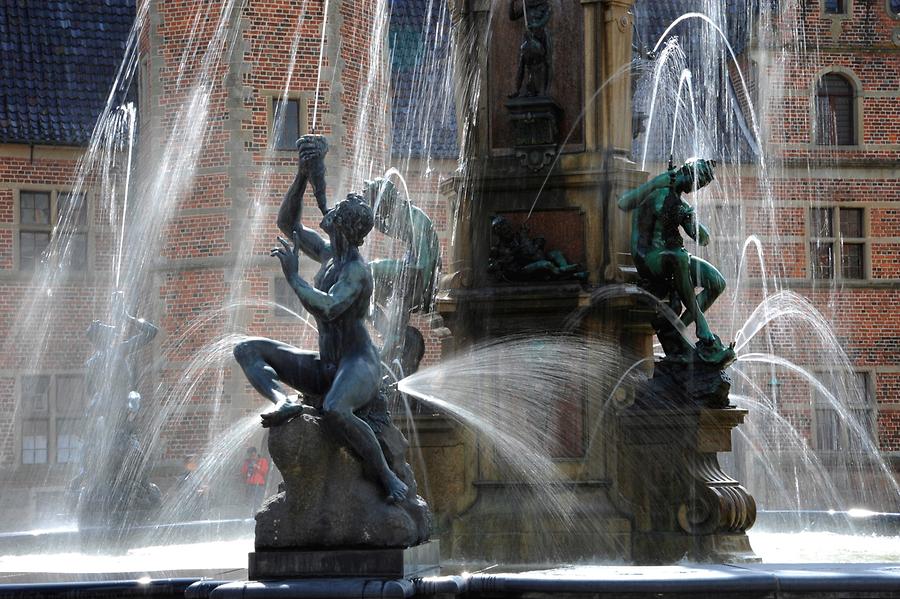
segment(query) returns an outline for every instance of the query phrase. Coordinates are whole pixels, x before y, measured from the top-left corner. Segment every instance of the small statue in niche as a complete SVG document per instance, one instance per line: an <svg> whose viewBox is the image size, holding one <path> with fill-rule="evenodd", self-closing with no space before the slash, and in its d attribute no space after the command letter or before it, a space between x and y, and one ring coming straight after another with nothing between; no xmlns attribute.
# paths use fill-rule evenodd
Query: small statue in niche
<svg viewBox="0 0 900 599"><path fill-rule="evenodd" d="M521 96L529 97L546 96L552 76L551 58L552 52L551 35L547 27L552 13L550 0L510 0L509 11L510 20L515 21L524 18L525 26L523 41L520 47L515 89L508 97L513 98Z"/></svg>
<svg viewBox="0 0 900 599"><path fill-rule="evenodd" d="M688 161L678 169L672 168L620 197L618 207L625 211L633 211L631 249L636 268L643 281L642 285L657 297L666 300L685 326L694 323L698 341L693 348L663 316L658 317L653 324L669 361L692 362L697 358L704 363L722 368L736 359L733 348L724 346L718 336L712 333L704 314L726 287L724 278L712 264L686 252L680 230L703 246L708 245L709 233L705 226L697 222L693 208L682 199L682 195L704 187L713 180L714 161L697 159ZM697 287L702 289L699 294L694 294Z"/></svg>
<svg viewBox="0 0 900 599"><path fill-rule="evenodd" d="M508 219L499 215L492 218L491 231L494 239L491 247L488 271L496 277L506 281L532 281L587 280L587 274L579 264L570 263L560 250L545 250L546 240L541 237L530 237L527 226L523 224L516 230Z"/></svg>

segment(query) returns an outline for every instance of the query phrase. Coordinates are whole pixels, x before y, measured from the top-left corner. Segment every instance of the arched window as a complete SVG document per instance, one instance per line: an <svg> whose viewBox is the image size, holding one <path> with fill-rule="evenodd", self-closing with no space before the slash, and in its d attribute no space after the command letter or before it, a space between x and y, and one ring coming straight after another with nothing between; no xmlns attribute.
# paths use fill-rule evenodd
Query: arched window
<svg viewBox="0 0 900 599"><path fill-rule="evenodd" d="M900 0L886 0L887 6L888 11L891 16L895 18L900 18Z"/></svg>
<svg viewBox="0 0 900 599"><path fill-rule="evenodd" d="M831 73L823 76L817 85L816 112L816 143L822 145L854 145L856 141L855 133L854 90L852 83L842 75Z"/></svg>

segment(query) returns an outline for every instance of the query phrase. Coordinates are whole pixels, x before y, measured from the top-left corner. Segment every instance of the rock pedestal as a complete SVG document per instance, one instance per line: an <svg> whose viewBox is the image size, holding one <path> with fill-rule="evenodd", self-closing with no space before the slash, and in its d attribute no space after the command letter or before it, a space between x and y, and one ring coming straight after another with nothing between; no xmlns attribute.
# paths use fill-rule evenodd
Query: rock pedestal
<svg viewBox="0 0 900 599"><path fill-rule="evenodd" d="M391 504L386 502L384 489L364 472L360 460L347 449L332 439L316 409L309 407L303 414L284 424L271 429L268 442L270 455L284 478L278 493L268 499L256 517L256 551L302 549L357 548L405 548L425 542L429 537L432 518L430 510L422 498L417 495L415 479L405 457L407 443L400 431L389 422L380 425L377 434L390 466L411 490L403 503Z"/></svg>

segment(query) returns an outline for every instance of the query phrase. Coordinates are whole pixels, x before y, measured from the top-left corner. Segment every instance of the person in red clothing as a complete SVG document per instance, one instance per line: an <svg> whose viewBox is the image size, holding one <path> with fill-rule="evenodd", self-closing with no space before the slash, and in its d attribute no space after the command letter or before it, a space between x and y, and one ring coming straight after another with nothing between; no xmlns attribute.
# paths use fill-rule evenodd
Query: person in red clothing
<svg viewBox="0 0 900 599"><path fill-rule="evenodd" d="M247 449L246 458L243 463L242 468L243 481L246 486L246 494L250 509L250 516L253 517L264 499L266 486L267 476L269 469L269 462L265 457L259 456L255 447L251 447Z"/></svg>

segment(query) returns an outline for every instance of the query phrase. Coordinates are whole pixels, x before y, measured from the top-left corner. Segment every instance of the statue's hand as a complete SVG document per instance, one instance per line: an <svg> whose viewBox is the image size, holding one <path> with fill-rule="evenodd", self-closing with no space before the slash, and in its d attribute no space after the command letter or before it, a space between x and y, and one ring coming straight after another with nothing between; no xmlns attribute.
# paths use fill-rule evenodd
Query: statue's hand
<svg viewBox="0 0 900 599"><path fill-rule="evenodd" d="M312 170L317 164L323 160L328 150L328 145L326 139L323 135L313 134L308 134L299 138L297 143L300 159L300 167L308 171Z"/></svg>
<svg viewBox="0 0 900 599"><path fill-rule="evenodd" d="M294 230L293 237L293 248L286 239L278 236L278 240L282 247L271 248L270 256L276 257L280 260L284 276L289 279L297 274L299 269L299 233Z"/></svg>

